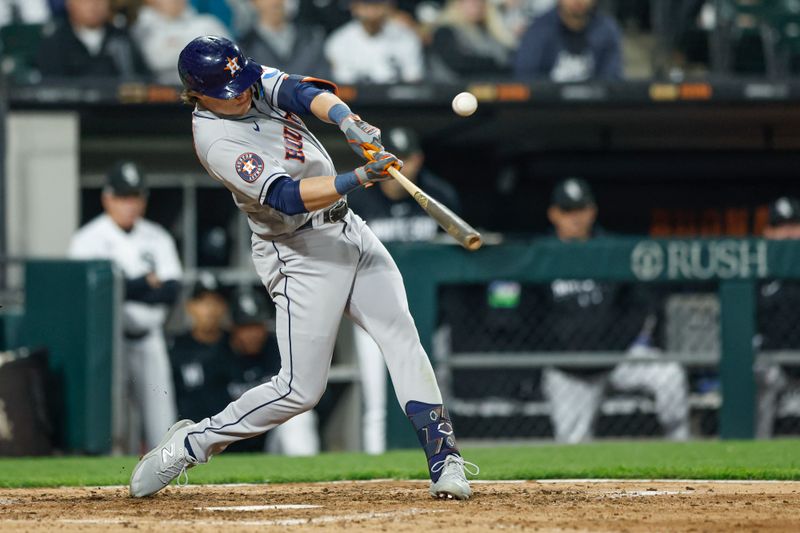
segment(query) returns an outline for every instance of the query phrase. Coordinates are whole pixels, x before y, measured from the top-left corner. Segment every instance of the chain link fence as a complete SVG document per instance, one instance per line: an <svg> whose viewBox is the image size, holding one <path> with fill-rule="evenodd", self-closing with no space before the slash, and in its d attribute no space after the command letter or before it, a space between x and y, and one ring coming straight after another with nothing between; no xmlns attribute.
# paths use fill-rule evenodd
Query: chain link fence
<svg viewBox="0 0 800 533"><path fill-rule="evenodd" d="M677 440L715 436L718 432L718 412L722 402L719 377L720 343L720 308L716 284L668 284L614 283L589 280L558 280L545 284L522 284L512 281L496 281L488 284L442 285L439 291L439 318L434 351L435 365L462 439L555 439L560 442L578 442L599 438L665 438ZM760 353L753 371L759 387L757 411L758 435L800 434L800 371L800 285L782 284L776 293L773 282L760 285L757 347Z"/></svg>

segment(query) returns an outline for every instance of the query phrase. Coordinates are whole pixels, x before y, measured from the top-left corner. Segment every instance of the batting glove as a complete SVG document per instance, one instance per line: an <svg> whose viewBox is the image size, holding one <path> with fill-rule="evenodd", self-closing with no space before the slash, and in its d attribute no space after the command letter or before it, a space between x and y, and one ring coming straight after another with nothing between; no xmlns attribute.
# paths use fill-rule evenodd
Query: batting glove
<svg viewBox="0 0 800 533"><path fill-rule="evenodd" d="M398 169L402 168L403 164L396 156L387 152L378 152L369 155L373 160L363 166L359 167L352 171L342 174L336 176L334 182L335 189L340 195L344 195L358 188L371 186L373 183L386 180L390 178L389 168L393 167Z"/></svg>
<svg viewBox="0 0 800 533"><path fill-rule="evenodd" d="M369 151L382 152L383 148L380 129L364 121L357 115L351 113L338 125L345 135L350 146L356 154L365 159L372 160Z"/></svg>
<svg viewBox="0 0 800 533"><path fill-rule="evenodd" d="M368 186L373 182L384 181L390 178L389 168L393 167L399 169L403 167L403 162L394 155L388 152L381 151L368 156L375 158L368 163L355 169L354 172L361 185Z"/></svg>

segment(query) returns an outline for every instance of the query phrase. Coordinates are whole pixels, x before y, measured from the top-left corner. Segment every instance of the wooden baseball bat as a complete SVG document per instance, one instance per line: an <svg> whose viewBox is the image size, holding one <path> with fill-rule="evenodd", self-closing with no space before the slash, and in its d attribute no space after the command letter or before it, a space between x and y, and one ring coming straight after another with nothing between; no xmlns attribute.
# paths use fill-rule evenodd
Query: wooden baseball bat
<svg viewBox="0 0 800 533"><path fill-rule="evenodd" d="M480 248L483 243L480 233L465 221L440 202L430 196L402 174L400 170L390 166L388 171L394 179L398 181L423 209L430 216L450 235L467 250L474 251Z"/></svg>

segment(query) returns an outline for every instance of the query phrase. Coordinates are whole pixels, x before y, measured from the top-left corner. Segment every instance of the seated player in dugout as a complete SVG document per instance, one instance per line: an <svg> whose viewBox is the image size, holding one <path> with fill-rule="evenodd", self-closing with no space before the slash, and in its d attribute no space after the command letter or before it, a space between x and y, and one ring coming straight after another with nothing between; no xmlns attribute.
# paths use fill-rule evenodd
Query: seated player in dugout
<svg viewBox="0 0 800 533"><path fill-rule="evenodd" d="M348 196L348 200L353 211L361 217L382 242L413 241L430 241L442 232L434 219L430 217L396 180L386 180L371 188L359 190ZM408 128L396 127L388 130L384 135L385 148L403 160L403 174L411 181L457 213L460 211L459 196L455 188L425 167L425 156L416 133Z"/></svg>
<svg viewBox="0 0 800 533"><path fill-rule="evenodd" d="M246 392L222 411L200 421L182 420L172 426L159 444L139 461L131 475L130 494L135 497L151 496L196 465L206 462L235 442L257 436L314 407L325 390L337 332L343 315L361 325L379 345L400 405L410 420L427 458L431 484L428 491L433 497L467 499L472 493L464 471L469 467L463 458L429 358L422 345L408 306L401 274L388 252L364 222L350 211L345 199L349 192L391 178L390 167L401 168L403 163L394 155L384 151L380 131L357 115L338 97L336 85L326 81L282 72L253 62L229 39L210 36L196 38L183 49L177 66L184 86L183 100L193 106L193 139L198 158L211 177L229 189L237 206L246 215L252 232L253 264L276 308L276 334L281 356L281 370L271 380ZM299 115L312 115L324 122L337 125L356 154L366 160L362 166L339 174L323 145L306 126Z"/></svg>
<svg viewBox="0 0 800 533"><path fill-rule="evenodd" d="M210 412L216 412L225 407L230 400L226 390L228 371L226 365L229 336L224 327L228 313L228 306L217 279L209 272L201 272L192 288L190 296L186 302L185 309L189 322L190 330L175 337L170 344L170 356L173 372L179 417L190 418L199 418Z"/></svg>
<svg viewBox="0 0 800 533"><path fill-rule="evenodd" d="M643 287L587 279L583 280L555 280L542 290L546 309L543 323L538 325L544 333L540 339L539 348L547 351L590 352L628 352L632 359L643 354L656 355L654 333L657 311L653 296ZM688 385L685 370L677 363L649 359L645 362L625 361L611 369L600 366L556 366L544 369L542 376L542 389L551 406L551 420L556 440L571 443L589 440L594 434L594 424L609 387L621 391L643 391L654 395L656 414L668 439L683 440L689 437L688 402ZM569 178L555 185L548 214L556 238L562 242L585 242L606 234L596 224L598 210L593 193L587 182L581 179Z"/></svg>
<svg viewBox="0 0 800 533"><path fill-rule="evenodd" d="M273 320L273 314L264 296L252 290L243 289L236 292L231 299L231 313L232 325L224 363L227 369L225 387L228 401L235 401L250 389L268 381L280 371L280 354L277 341L271 330L270 324ZM320 453L320 444L317 427L317 416L313 409L294 417L265 434L235 443L227 449L236 452L257 452L261 451L292 456L311 456Z"/></svg>

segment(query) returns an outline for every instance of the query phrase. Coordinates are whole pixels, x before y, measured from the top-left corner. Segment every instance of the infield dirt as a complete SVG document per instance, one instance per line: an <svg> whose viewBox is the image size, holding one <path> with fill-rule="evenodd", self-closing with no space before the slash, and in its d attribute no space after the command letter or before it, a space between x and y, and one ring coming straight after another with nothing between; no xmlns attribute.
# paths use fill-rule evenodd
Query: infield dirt
<svg viewBox="0 0 800 533"><path fill-rule="evenodd" d="M426 484L410 481L320 483L171 487L151 499L134 500L127 497L127 488L0 489L0 530L41 532L57 530L90 532L128 529L197 532L216 531L454 531L465 533L492 530L618 532L687 531L800 531L800 483L796 482L539 482L483 483L474 485L475 497L465 502L434 500L428 496Z"/></svg>

